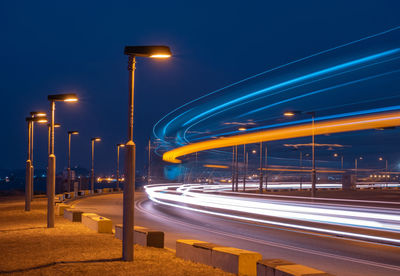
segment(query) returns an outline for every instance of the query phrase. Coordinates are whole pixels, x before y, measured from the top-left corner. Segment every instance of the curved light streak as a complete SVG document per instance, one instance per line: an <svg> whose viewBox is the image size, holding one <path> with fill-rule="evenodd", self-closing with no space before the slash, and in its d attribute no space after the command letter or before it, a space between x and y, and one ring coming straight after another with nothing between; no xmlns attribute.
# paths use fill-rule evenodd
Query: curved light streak
<svg viewBox="0 0 400 276"><path fill-rule="evenodd" d="M352 228L359 228L372 229L400 233L400 215L382 211L377 208L369 207L360 208L349 205L343 208L343 205L333 206L325 206L322 204L310 203L296 203L292 201L257 200L229 196L213 195L190 191L192 187L201 187L201 185L185 185L181 186L177 185L166 184L155 186L151 185L145 187L146 192L151 200L161 204L189 210L199 212L260 223L278 225L287 227L333 234L376 241L400 244L400 239L381 236L361 234L351 231ZM298 221L304 221L347 226L352 227L347 231L340 231L326 227L313 227L302 225L296 222L290 223L275 221L273 219L248 217L252 215L291 219ZM226 213L232 211L240 212L240 216ZM217 210L215 211L203 210L199 208L212 208ZM176 193L171 193L171 188L177 188ZM190 203L190 207L185 205Z"/></svg>
<svg viewBox="0 0 400 276"><path fill-rule="evenodd" d="M188 154L206 150L233 146L236 145L248 144L261 142L310 136L312 131L311 124L302 125L287 127L232 136L230 137L204 141L187 145L174 149L163 154L163 160L172 163L181 163L181 160L177 159L177 158ZM369 129L396 126L400 125L400 112L391 112L393 113L367 115L322 122L316 122L314 128L315 135L327 134Z"/></svg>

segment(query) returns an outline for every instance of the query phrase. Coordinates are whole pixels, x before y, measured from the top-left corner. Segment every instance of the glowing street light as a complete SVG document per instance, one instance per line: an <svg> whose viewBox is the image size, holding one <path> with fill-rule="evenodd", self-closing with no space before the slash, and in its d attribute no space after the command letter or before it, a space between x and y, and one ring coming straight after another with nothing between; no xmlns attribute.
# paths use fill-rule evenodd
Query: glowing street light
<svg viewBox="0 0 400 276"><path fill-rule="evenodd" d="M47 186L48 205L47 212L47 228L53 228L55 219L54 207L55 187L56 165L56 158L54 152L54 141L55 107L55 102L57 101L70 102L74 102L78 101L77 94L58 94L54 95L49 95L48 99L50 102L50 112L51 116L50 129L50 148L48 160Z"/></svg>
<svg viewBox="0 0 400 276"><path fill-rule="evenodd" d="M388 160L383 158L384 157L379 157L379 161L384 161L385 159L386 168L385 166L386 176L386 187L388 187L388 180L387 180L389 176L388 173Z"/></svg>
<svg viewBox="0 0 400 276"><path fill-rule="evenodd" d="M122 144L117 144L117 168L116 172L117 184L117 188L119 188L120 181L119 170L119 160L120 152L120 148L125 147L125 145L121 143Z"/></svg>
<svg viewBox="0 0 400 276"><path fill-rule="evenodd" d="M42 116L43 117L27 117L26 120L28 123L28 149L27 154L26 169L25 190L25 211L30 211L31 207L32 194L33 182L32 171L33 173L32 158L32 145L33 147L32 138L32 126L34 122L43 123L47 123L47 118Z"/></svg>
<svg viewBox="0 0 400 276"><path fill-rule="evenodd" d="M71 136L73 135L77 135L80 133L77 131L68 131L68 166L67 171L68 175L67 184L67 191L70 192L71 188L71 168L70 170L71 162Z"/></svg>
<svg viewBox="0 0 400 276"><path fill-rule="evenodd" d="M311 196L314 197L316 196L316 177L315 158L315 126L314 128L315 122L315 112L307 112L307 114L311 115L312 119L312 168L311 179L312 185L311 192ZM294 116L298 114L302 114L304 112L300 111L287 111L283 113L284 116L288 116L289 117Z"/></svg>
<svg viewBox="0 0 400 276"><path fill-rule="evenodd" d="M341 168L343 171L343 157L344 159L343 155L339 155L338 153L334 153L333 156L336 158L340 156L341 162Z"/></svg>
<svg viewBox="0 0 400 276"><path fill-rule="evenodd" d="M128 69L130 73L129 102L129 107L128 136L128 141L126 144L126 159L125 163L126 171L126 179L124 184L123 199L123 235L122 258L125 261L133 261L133 238L134 216L134 201L135 179L135 155L136 147L133 141L133 129L134 95L134 77L136 57L144 57L164 59L172 56L170 48L166 46L126 46L124 50L124 54L129 56L128 65Z"/></svg>
<svg viewBox="0 0 400 276"><path fill-rule="evenodd" d="M31 121L31 144L30 148L31 150L30 154L31 158L31 183L30 181L31 189L31 200L33 200L34 190L34 174L33 157L34 131L34 125L35 121ZM47 116L45 112L41 111L32 111L31 113L30 111L31 118L35 118L39 117L43 118L47 120Z"/></svg>
<svg viewBox="0 0 400 276"><path fill-rule="evenodd" d="M94 146L95 142L97 142L101 141L101 138L97 137L95 137L91 139L91 193L94 194L94 161Z"/></svg>

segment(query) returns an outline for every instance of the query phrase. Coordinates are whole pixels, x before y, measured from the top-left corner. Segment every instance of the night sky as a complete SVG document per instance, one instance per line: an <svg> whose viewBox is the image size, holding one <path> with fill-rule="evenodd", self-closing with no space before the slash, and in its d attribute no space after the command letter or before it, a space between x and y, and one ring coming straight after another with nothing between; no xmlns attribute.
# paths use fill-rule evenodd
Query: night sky
<svg viewBox="0 0 400 276"><path fill-rule="evenodd" d="M56 121L63 126L56 130L57 171L66 166L67 130L78 130L80 134L72 138L72 164L90 168L90 137L98 136L104 139L96 147L96 171L106 173L115 171L116 143L126 142L128 85L127 57L123 55L124 45L169 45L175 55L172 59L160 61L141 58L137 59L135 91L135 141L138 147L137 156L138 168L143 168L145 161L145 148L153 126L164 114L189 101L233 82L299 58L400 25L400 1L373 1L183 1L1 1L0 6L0 24L1 32L0 55L2 134L0 138L0 169L23 169L25 165L27 144L27 131L25 118L32 110L48 110L47 94L75 92L81 99L77 104L56 103ZM36 126L35 131L35 145L34 160L36 168L45 168L47 163L47 127Z"/></svg>

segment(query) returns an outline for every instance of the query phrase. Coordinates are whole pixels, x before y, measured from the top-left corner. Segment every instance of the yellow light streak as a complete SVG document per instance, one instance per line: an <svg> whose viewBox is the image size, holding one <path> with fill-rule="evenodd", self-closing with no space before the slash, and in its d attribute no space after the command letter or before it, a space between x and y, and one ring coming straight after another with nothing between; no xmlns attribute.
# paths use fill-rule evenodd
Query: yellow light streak
<svg viewBox="0 0 400 276"><path fill-rule="evenodd" d="M227 169L230 167L228 166L223 165L219 165L205 164L207 165L203 165L203 167L212 168L216 168Z"/></svg>
<svg viewBox="0 0 400 276"><path fill-rule="evenodd" d="M312 129L311 124L301 124L303 125L292 126L256 132L237 135L216 139L204 141L187 145L174 149L163 154L163 160L172 163L181 163L181 160L177 159L178 157L192 153L201 151L238 145L256 143L267 141L272 141L295 138L304 137L312 135ZM389 113L376 114L346 118L315 123L314 127L315 135L319 135L371 129L382 127L391 127L400 125L400 112L393 112Z"/></svg>

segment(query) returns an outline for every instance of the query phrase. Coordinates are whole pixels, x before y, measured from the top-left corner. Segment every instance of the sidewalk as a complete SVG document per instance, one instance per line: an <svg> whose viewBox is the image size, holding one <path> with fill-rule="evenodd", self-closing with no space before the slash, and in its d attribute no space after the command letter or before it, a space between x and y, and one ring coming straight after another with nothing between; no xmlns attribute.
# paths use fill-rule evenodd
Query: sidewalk
<svg viewBox="0 0 400 276"><path fill-rule="evenodd" d="M121 241L110 234L99 234L87 228L80 223L74 223L56 215L56 227L51 229L46 228L46 198L34 199L31 212L25 212L23 198L19 197L0 197L0 274L15 275L136 275L233 275L205 265L189 262L175 257L175 254L165 249L149 248L135 245L135 259L134 263L121 261Z"/></svg>

